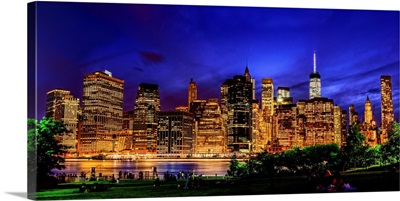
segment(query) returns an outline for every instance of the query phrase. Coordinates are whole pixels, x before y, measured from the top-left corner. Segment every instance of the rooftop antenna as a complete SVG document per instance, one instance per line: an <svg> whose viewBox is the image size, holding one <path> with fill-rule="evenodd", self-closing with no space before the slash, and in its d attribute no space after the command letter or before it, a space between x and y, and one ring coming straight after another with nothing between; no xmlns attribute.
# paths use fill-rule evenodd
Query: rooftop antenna
<svg viewBox="0 0 400 201"><path fill-rule="evenodd" d="M315 74L316 72L316 53L314 50L314 65L313 70Z"/></svg>

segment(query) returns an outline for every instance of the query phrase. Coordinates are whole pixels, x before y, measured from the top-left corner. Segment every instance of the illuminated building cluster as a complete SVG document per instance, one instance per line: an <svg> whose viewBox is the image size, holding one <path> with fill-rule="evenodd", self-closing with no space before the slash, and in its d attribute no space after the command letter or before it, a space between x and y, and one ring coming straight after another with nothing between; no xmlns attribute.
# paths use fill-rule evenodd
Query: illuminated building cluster
<svg viewBox="0 0 400 201"><path fill-rule="evenodd" d="M340 146L344 146L352 125L358 124L360 132L366 136L366 143L371 146L384 143L387 139L391 123L394 121L391 83L391 76L381 76L382 125L380 130L375 121L371 102L367 96L364 109L364 121L360 123L354 105L350 103L348 112L334 104L334 100L321 96L321 76L316 70L316 56L314 51L314 69L309 78L310 87L308 100L300 100L294 103L290 93L290 87L277 86L275 96L275 86L272 78L261 78L261 100L255 99L255 79L251 77L247 64L243 75L236 75L224 81L220 87L221 97L202 100L197 97L198 91L196 83L191 79L188 86L187 106L177 106L174 111L161 111L159 89L157 84L141 83L138 87L136 99L133 111L122 112L123 103L124 81L120 79L112 77L111 72L95 72L84 76L83 89L82 108L79 107L79 99L72 96L69 91L58 89L51 90L47 94L46 116L62 121L74 132L60 139L61 143L68 145L73 145L69 152L89 153L110 152L127 152L137 154L215 154L230 152L261 152L265 150L272 152L279 152L298 147L336 143Z"/></svg>

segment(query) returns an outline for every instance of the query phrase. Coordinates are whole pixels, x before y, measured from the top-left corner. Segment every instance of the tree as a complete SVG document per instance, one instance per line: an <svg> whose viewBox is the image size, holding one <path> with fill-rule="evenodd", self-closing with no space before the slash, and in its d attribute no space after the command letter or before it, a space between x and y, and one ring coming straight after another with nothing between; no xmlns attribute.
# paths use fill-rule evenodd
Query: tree
<svg viewBox="0 0 400 201"><path fill-rule="evenodd" d="M393 124L392 128L389 132L389 137L388 141L383 144L381 148L382 154L382 159L386 162L392 163L396 163L400 162L400 152L399 154L400 148L400 127L399 123L395 122L393 122Z"/></svg>
<svg viewBox="0 0 400 201"><path fill-rule="evenodd" d="M227 169L227 174L230 176L236 176L237 174L237 173L239 166L239 161L236 159L236 155L233 155L231 160L230 163L228 171Z"/></svg>
<svg viewBox="0 0 400 201"><path fill-rule="evenodd" d="M357 164L361 165L363 158L364 154L368 148L368 146L364 144L365 140L365 136L359 132L359 128L357 123L356 125L356 123L352 125L350 132L346 139L346 145L344 148L344 154L346 164L344 164L348 167L353 166L355 169L357 166Z"/></svg>
<svg viewBox="0 0 400 201"><path fill-rule="evenodd" d="M56 139L56 135L62 135L68 133L68 131L63 123L52 119L44 117L38 124L36 119L28 119L28 141L27 145L28 155L28 177L37 180L34 182L27 182L33 185L38 184L37 188L44 186L42 185L51 181L50 177L53 173L52 170L57 169L61 170L65 168L65 166L61 164L65 161L62 157L66 152L67 147L60 144Z"/></svg>

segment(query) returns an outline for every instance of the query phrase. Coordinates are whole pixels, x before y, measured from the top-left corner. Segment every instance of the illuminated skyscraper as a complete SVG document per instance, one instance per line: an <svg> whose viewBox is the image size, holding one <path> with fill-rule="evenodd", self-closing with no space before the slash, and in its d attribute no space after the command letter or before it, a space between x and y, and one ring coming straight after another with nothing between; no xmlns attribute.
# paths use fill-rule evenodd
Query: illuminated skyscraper
<svg viewBox="0 0 400 201"><path fill-rule="evenodd" d="M355 108L354 104L351 104L349 107L349 129L351 129L351 126L356 123L358 123L358 114L355 110ZM350 133L350 130L349 131Z"/></svg>
<svg viewBox="0 0 400 201"><path fill-rule="evenodd" d="M221 87L221 107L222 113L224 120L224 126L226 125L227 141L228 151L235 151L248 152L250 149L249 145L252 141L251 136L252 132L251 131L252 124L251 119L252 110L253 90L252 84L248 73L248 69L246 66L245 76L240 75L234 76L233 79L227 79Z"/></svg>
<svg viewBox="0 0 400 201"><path fill-rule="evenodd" d="M365 101L364 117L364 123L368 123L370 124L373 119L373 117L372 106L368 96L367 95L366 103Z"/></svg>
<svg viewBox="0 0 400 201"><path fill-rule="evenodd" d="M339 146L341 146L342 136L342 110L338 105L334 106L334 143L335 143Z"/></svg>
<svg viewBox="0 0 400 201"><path fill-rule="evenodd" d="M122 130L123 113L122 106L123 108L123 103L124 81L120 79L112 77L111 73L107 71L103 72L98 71L94 73L84 75L83 86L82 115L83 115L82 128L80 143L80 152L87 152L114 151L115 143L117 139L117 133Z"/></svg>
<svg viewBox="0 0 400 201"><path fill-rule="evenodd" d="M278 87L277 91L278 95L276 100L276 104L279 105L283 105L292 104L293 100L292 102L293 98L291 97L290 96L290 88L288 87Z"/></svg>
<svg viewBox="0 0 400 201"><path fill-rule="evenodd" d="M274 111L273 109L274 107L274 87L273 80L270 78L263 78L262 81L262 92L261 96L262 106L262 110L265 110L266 107L269 114L269 115L273 115Z"/></svg>
<svg viewBox="0 0 400 201"><path fill-rule="evenodd" d="M274 93L274 84L272 79L270 78L263 78L262 81L261 103L262 109L262 114L260 117L260 139L258 144L262 143L265 146L272 141L272 133L273 129L272 128L273 116L275 111L274 106L275 106ZM262 147L265 148L267 147Z"/></svg>
<svg viewBox="0 0 400 201"><path fill-rule="evenodd" d="M48 92L47 93L46 112L46 117L50 117L50 118L59 120L62 117L56 117L56 107L58 103L65 95L69 95L70 93L70 91L61 89L55 89Z"/></svg>
<svg viewBox="0 0 400 201"><path fill-rule="evenodd" d="M347 117L348 115L346 110L342 110L341 121L342 130L341 133L342 134L341 138L341 142L340 146L343 147L346 145L346 139L348 135L348 119Z"/></svg>
<svg viewBox="0 0 400 201"><path fill-rule="evenodd" d="M312 99L316 97L321 97L321 78L320 74L316 71L316 54L314 50L314 64L313 73L310 74L310 91L309 96L310 94L310 99Z"/></svg>
<svg viewBox="0 0 400 201"><path fill-rule="evenodd" d="M307 122L306 123L306 131L305 146L321 145L326 144L333 143L335 142L334 123L334 105L332 99L322 98L314 98L306 102L305 113Z"/></svg>
<svg viewBox="0 0 400 201"><path fill-rule="evenodd" d="M158 123L157 114L160 110L160 98L159 94L158 85L152 84L141 83L138 88L136 100L134 108L133 127L133 149L135 153L143 154L150 153L156 153L157 141L157 131Z"/></svg>
<svg viewBox="0 0 400 201"><path fill-rule="evenodd" d="M78 115L79 99L74 97L70 95L70 91L58 89L54 89L47 93L47 103L46 114L50 117L56 120L63 122L66 126L66 128L71 132L58 136L56 136L59 141L63 145L68 147L67 152L77 152L77 133Z"/></svg>
<svg viewBox="0 0 400 201"><path fill-rule="evenodd" d="M196 153L208 154L206 153L212 154L221 153L225 152L225 138L223 130L223 124L222 120L221 111L218 103L218 99L209 99L205 104L201 105L202 109L197 111L202 111L196 115L196 120L197 126L196 133Z"/></svg>
<svg viewBox="0 0 400 201"><path fill-rule="evenodd" d="M192 101L197 100L197 86L195 82L191 79L189 84L188 91L188 107L190 112L190 106Z"/></svg>
<svg viewBox="0 0 400 201"><path fill-rule="evenodd" d="M158 154L185 154L185 155L194 153L193 146L193 130L194 125L193 114L188 112L176 111L170 111L166 112L158 112L158 124L157 151Z"/></svg>
<svg viewBox="0 0 400 201"><path fill-rule="evenodd" d="M275 112L274 117L276 120L276 124L274 124L274 128L275 132L274 131L273 141L277 143L274 145L276 150L283 151L290 149L294 146L302 147L304 138L300 138L299 134L296 129L297 125L297 109L295 104L286 104L278 107Z"/></svg>
<svg viewBox="0 0 400 201"><path fill-rule="evenodd" d="M246 65L244 76L246 77L246 80L252 83L252 94L253 92L252 98L254 101L255 97L255 79L252 78L249 72L249 70L247 64Z"/></svg>
<svg viewBox="0 0 400 201"><path fill-rule="evenodd" d="M391 128L391 125L394 120L393 100L392 99L392 89L391 76L386 75L382 75L380 80L381 86L381 126L382 132L381 139L381 143L385 143L388 138L388 130L392 129Z"/></svg>

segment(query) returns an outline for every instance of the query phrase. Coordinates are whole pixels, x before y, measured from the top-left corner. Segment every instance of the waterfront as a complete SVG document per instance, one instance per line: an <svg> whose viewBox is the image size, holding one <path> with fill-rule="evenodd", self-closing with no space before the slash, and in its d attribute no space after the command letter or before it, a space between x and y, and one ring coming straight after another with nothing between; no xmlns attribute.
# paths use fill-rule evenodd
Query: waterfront
<svg viewBox="0 0 400 201"><path fill-rule="evenodd" d="M98 160L76 159L67 159L64 165L67 167L63 170L52 170L56 174L75 174L79 175L83 172L87 173L88 176L92 167L95 167L96 175L100 174L110 176L113 174L118 175L119 171L128 172L137 175L140 171L144 172L148 171L152 173L153 167L157 167L157 171L161 176L165 171L174 174L181 170L186 172L194 168L195 174L212 175L225 175L227 170L229 167L229 160L225 159L158 159L136 160L128 160L124 161L120 160Z"/></svg>

